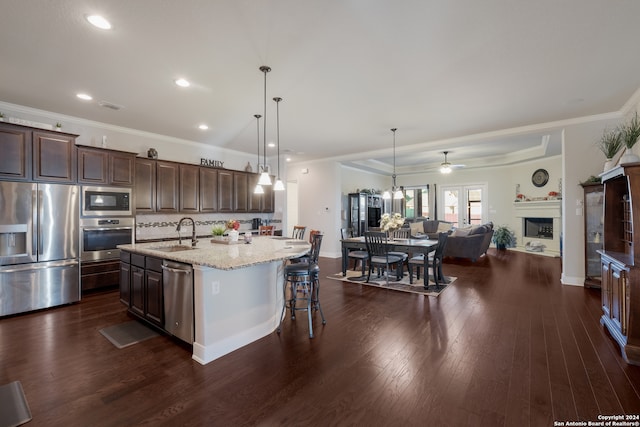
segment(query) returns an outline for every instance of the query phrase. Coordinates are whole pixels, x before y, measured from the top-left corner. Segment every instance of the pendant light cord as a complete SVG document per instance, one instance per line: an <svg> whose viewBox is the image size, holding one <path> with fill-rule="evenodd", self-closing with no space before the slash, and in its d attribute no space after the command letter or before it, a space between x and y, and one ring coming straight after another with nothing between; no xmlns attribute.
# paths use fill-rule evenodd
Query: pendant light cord
<svg viewBox="0 0 640 427"><path fill-rule="evenodd" d="M277 125L276 127L277 131L277 178L279 181L280 177L279 173L280 171L280 155L279 134L279 103L283 99L279 97L272 98L276 103Z"/></svg>
<svg viewBox="0 0 640 427"><path fill-rule="evenodd" d="M396 153L395 155L396 147L396 132L397 128L392 128L391 130L393 133L393 173L392 177L393 181L393 186L392 191L395 191L396 183Z"/></svg>
<svg viewBox="0 0 640 427"><path fill-rule="evenodd" d="M262 116L258 114L255 114L254 117L256 118L257 132L257 151L258 155L257 164L258 169L259 169L260 163L260 151L259 144L260 146L259 129L259 120ZM258 172L259 174L259 171L255 171Z"/></svg>
<svg viewBox="0 0 640 427"><path fill-rule="evenodd" d="M271 68L267 66L261 66L260 69L264 74L264 103L263 126L263 161L264 159L263 166L263 172L266 172L266 122L267 100L267 73L271 71Z"/></svg>

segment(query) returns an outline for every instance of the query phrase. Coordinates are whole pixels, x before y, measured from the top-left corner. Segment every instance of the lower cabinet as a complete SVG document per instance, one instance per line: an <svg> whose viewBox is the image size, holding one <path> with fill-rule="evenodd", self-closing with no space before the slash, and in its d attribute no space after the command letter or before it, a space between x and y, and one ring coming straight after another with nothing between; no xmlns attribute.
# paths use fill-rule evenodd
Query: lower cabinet
<svg viewBox="0 0 640 427"><path fill-rule="evenodd" d="M119 283L119 266L120 262L117 260L107 260L109 261L81 262L81 288L83 292L105 289L109 289L117 287Z"/></svg>
<svg viewBox="0 0 640 427"><path fill-rule="evenodd" d="M164 314L162 268L162 259L121 251L120 270L120 299L129 309L131 313L160 327L164 327Z"/></svg>
<svg viewBox="0 0 640 427"><path fill-rule="evenodd" d="M601 296L603 314L601 318L601 322L620 346L624 359L629 363L640 365L640 325L638 321L638 314L632 299L632 294L638 291L633 289L634 283L638 283L640 277L636 268L601 251L601 267L602 271Z"/></svg>

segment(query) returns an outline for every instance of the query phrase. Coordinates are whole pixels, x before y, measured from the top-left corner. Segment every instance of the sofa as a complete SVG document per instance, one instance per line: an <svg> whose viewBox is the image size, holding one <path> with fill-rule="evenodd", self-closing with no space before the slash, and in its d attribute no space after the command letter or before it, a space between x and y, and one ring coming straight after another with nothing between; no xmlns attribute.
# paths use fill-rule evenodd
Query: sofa
<svg viewBox="0 0 640 427"><path fill-rule="evenodd" d="M452 223L444 221L419 218L407 224L411 230L411 237L414 238L432 239L437 240L439 232L448 232L452 230Z"/></svg>
<svg viewBox="0 0 640 427"><path fill-rule="evenodd" d="M462 228L455 229L448 237L443 256L445 257L466 258L474 262L487 252L493 236L493 222L480 225L474 225Z"/></svg>

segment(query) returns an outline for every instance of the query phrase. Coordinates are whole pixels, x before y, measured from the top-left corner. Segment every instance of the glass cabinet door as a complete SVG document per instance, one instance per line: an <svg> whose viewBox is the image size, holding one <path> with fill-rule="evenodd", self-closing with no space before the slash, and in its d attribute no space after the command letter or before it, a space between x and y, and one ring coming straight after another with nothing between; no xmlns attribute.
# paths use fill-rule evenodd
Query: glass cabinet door
<svg viewBox="0 0 640 427"><path fill-rule="evenodd" d="M597 251L603 249L603 214L604 190L601 184L597 183L592 185L583 184L584 192L584 209L585 231L585 286L599 288L601 281L601 261L600 256Z"/></svg>

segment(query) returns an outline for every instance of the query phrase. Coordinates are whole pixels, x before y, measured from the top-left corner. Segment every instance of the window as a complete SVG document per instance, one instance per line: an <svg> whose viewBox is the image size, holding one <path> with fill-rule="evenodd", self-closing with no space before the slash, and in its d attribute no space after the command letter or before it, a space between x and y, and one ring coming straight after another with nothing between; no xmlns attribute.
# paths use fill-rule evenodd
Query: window
<svg viewBox="0 0 640 427"><path fill-rule="evenodd" d="M424 186L412 187L404 187L405 203L405 218L430 217L429 204L429 185Z"/></svg>

